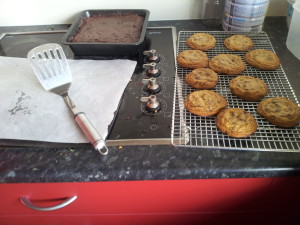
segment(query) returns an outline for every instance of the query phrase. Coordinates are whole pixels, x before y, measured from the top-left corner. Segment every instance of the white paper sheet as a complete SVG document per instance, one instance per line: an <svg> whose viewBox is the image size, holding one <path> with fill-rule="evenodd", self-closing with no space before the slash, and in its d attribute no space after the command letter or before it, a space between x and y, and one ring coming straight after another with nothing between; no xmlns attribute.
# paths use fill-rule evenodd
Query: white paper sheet
<svg viewBox="0 0 300 225"><path fill-rule="evenodd" d="M85 143L89 142L76 123L72 114L65 103L62 97L44 90L35 75L28 60L23 58L0 57L0 139L33 140L66 143ZM69 93L70 96L81 112L85 112L89 119L103 137L106 138L108 131L108 126L113 119L114 113L117 109L121 96L133 73L136 65L136 61L126 60L69 60L73 81Z"/></svg>

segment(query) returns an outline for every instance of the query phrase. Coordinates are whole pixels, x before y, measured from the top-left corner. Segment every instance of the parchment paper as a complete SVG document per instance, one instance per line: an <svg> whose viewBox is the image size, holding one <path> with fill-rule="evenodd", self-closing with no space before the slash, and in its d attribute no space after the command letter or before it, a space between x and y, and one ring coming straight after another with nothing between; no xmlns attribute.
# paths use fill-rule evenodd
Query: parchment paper
<svg viewBox="0 0 300 225"><path fill-rule="evenodd" d="M0 57L0 139L33 140L66 143L85 143L89 142L76 123L72 114L65 103L62 97L44 90L35 75L28 60L23 58ZM105 139L108 132L108 126L113 119L114 113L117 109L121 96L133 73L136 65L136 61L126 60L69 60L73 81L70 89L69 94L79 109L84 112L102 136Z"/></svg>

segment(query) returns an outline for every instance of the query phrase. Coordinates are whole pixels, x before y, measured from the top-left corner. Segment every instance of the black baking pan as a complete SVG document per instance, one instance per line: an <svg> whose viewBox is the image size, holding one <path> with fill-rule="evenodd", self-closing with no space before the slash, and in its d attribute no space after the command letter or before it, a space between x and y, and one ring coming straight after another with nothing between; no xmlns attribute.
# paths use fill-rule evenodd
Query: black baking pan
<svg viewBox="0 0 300 225"><path fill-rule="evenodd" d="M115 9L111 10L87 10L80 12L70 27L67 32L63 37L62 44L69 45L72 50L76 56L91 56L110 57L119 58L130 57L138 55L138 53L144 41L149 15L149 11L144 9ZM87 17L91 17L94 15L108 16L115 15L127 15L130 14L134 14L140 16L144 18L141 31L140 36L138 41L133 43L120 43L98 42L72 42L72 38L78 31L83 22L83 19Z"/></svg>

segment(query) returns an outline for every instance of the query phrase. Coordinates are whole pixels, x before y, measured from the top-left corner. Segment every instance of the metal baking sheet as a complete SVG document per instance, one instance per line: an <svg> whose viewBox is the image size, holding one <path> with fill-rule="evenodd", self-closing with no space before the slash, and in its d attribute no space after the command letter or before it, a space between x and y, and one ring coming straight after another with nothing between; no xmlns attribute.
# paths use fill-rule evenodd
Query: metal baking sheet
<svg viewBox="0 0 300 225"><path fill-rule="evenodd" d="M258 124L258 128L256 132L247 138L232 138L227 135L222 133L216 128L215 117L202 117L189 113L184 106L184 101L188 94L196 90L189 86L185 81L185 76L193 69L186 69L176 65L176 81L174 95L174 104L172 128L172 143L177 146L207 148L212 148L234 150L276 151L285 152L300 152L300 126L293 128L280 128L271 124L256 112L258 102L244 101L231 94L229 87L229 81L236 76L219 74L219 80L218 84L213 90L225 97L227 99L229 108L236 107L245 109L254 116ZM281 96L291 99L299 104L296 96L282 67L274 71L262 71L251 66L245 62L246 66L246 70L241 75L248 75L262 79L268 86L269 92L265 98ZM224 31L212 31L208 32L202 31L180 31L178 37L177 54L182 51L190 49L186 44L186 39L197 32L208 33L214 36L217 41L216 46L212 49L205 51L210 59L219 54L236 54L241 56L244 61L245 52L237 52L226 49L223 44L222 40L238 32ZM254 42L254 49L265 49L274 51L271 43L266 33L262 32L260 33L242 33L251 37Z"/></svg>

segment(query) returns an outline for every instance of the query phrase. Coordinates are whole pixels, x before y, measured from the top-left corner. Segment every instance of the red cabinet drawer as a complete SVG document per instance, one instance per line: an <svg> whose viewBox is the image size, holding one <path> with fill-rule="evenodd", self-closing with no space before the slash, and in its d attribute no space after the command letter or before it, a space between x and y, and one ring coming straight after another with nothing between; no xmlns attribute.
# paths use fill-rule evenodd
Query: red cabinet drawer
<svg viewBox="0 0 300 225"><path fill-rule="evenodd" d="M19 215L36 214L41 215L58 214L113 214L136 213L162 213L195 212L217 212L248 211L259 210L265 195L273 178L252 178L250 179L213 179L191 180L144 181L108 182L66 183L0 184L0 191L2 198L0 204L0 214L4 215L15 214ZM76 195L77 199L66 207L54 211L46 212L42 212L27 208L19 201L20 197L24 196L30 199L37 205L50 205L57 204L64 198L73 196Z"/></svg>
<svg viewBox="0 0 300 225"><path fill-rule="evenodd" d="M35 213L50 213L48 212L42 212L31 209L22 204L19 197L25 197L31 200L35 205L40 206L47 207L56 205L61 203L65 198L73 196L77 196L78 190L76 183L73 185L69 185L72 183L41 183L31 184L18 183L14 184L1 184L0 187L1 198L2 200L0 203L0 214L6 214L23 215ZM69 205L55 212L65 213L66 212L70 212ZM76 203L76 199L72 204Z"/></svg>

